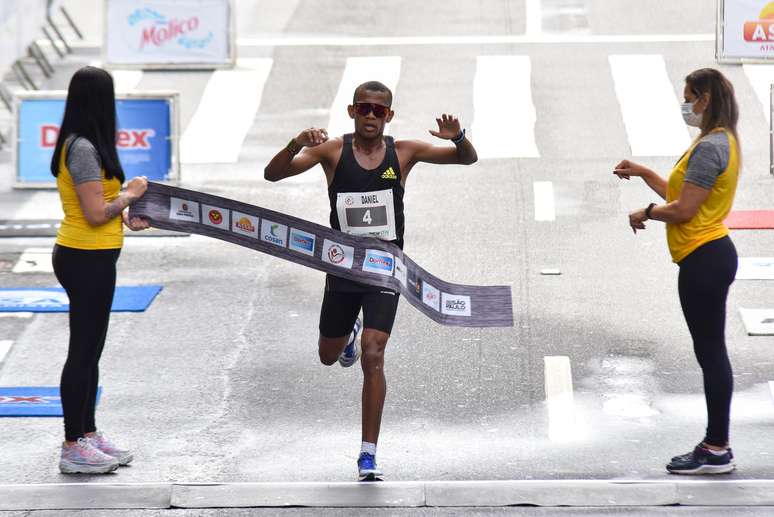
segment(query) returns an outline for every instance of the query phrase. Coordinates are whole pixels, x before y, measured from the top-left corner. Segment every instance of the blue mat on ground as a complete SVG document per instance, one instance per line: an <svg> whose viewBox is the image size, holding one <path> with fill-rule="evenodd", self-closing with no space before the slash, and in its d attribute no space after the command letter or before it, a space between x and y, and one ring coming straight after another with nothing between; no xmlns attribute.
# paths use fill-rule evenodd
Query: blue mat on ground
<svg viewBox="0 0 774 517"><path fill-rule="evenodd" d="M56 417L63 416L59 387L0 387L0 417ZM97 392L97 405L99 402L102 390L100 385Z"/></svg>
<svg viewBox="0 0 774 517"><path fill-rule="evenodd" d="M69 300L63 288L1 288L0 293L0 312L69 312ZM145 286L120 286L116 287L113 303L111 308L111 312L138 312L146 310L158 293L162 290L162 286L156 285L149 285Z"/></svg>

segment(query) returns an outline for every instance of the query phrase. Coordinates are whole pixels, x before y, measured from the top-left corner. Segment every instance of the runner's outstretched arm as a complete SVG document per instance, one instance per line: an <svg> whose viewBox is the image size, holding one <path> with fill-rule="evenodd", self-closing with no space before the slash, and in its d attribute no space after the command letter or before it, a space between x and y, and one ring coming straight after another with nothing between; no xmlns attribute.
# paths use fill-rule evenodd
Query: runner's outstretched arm
<svg viewBox="0 0 774 517"><path fill-rule="evenodd" d="M303 131L289 142L287 146L274 156L264 170L264 179L274 182L285 178L300 174L320 163L324 159L323 144L329 141L326 129L310 128Z"/></svg>
<svg viewBox="0 0 774 517"><path fill-rule="evenodd" d="M438 126L438 131L429 130L430 134L438 138L454 142L454 147L446 146L435 146L426 142L416 141L411 142L414 148L413 162L424 162L438 164L458 164L469 165L475 163L478 159L476 151L473 145L463 133L459 120L451 114L445 114L436 119Z"/></svg>

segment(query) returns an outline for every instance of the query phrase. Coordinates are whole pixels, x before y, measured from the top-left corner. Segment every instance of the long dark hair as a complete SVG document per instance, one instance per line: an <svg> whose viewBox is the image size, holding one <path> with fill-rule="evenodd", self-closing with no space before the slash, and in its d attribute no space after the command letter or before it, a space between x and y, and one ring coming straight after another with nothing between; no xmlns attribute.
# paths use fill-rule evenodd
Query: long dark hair
<svg viewBox="0 0 774 517"><path fill-rule="evenodd" d="M118 157L116 146L116 113L113 77L104 70L89 65L76 71L70 81L64 114L51 163L51 171L54 176L58 175L63 146L69 136L74 135L85 138L95 147L101 160L101 164L108 179L117 178L122 184L126 178Z"/></svg>
<svg viewBox="0 0 774 517"><path fill-rule="evenodd" d="M705 93L709 93L710 101L702 121L701 134L705 135L716 128L721 127L730 131L738 142L737 126L739 115L739 110L732 83L718 70L710 68L703 68L690 73L685 79L687 86L697 97Z"/></svg>

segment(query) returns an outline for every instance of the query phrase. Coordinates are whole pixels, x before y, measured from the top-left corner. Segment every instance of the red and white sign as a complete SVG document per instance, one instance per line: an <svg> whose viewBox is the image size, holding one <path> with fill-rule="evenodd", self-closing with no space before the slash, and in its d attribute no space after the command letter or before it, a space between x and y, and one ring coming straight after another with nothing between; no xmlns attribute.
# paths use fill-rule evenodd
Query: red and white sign
<svg viewBox="0 0 774 517"><path fill-rule="evenodd" d="M717 49L718 56L721 61L736 60L767 60L774 59L774 0L718 0L722 3L719 14L722 18L717 25L723 29L719 35Z"/></svg>

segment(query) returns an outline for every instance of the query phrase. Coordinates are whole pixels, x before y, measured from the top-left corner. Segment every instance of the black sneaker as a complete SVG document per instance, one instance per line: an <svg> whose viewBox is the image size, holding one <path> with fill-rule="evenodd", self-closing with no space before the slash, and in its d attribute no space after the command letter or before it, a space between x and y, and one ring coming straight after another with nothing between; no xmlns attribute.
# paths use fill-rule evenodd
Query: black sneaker
<svg viewBox="0 0 774 517"><path fill-rule="evenodd" d="M682 474L686 475L703 474L722 474L732 472L735 468L734 458L731 448L727 449L723 455L717 455L698 444L692 452L672 458L672 461L665 467L671 474Z"/></svg>

